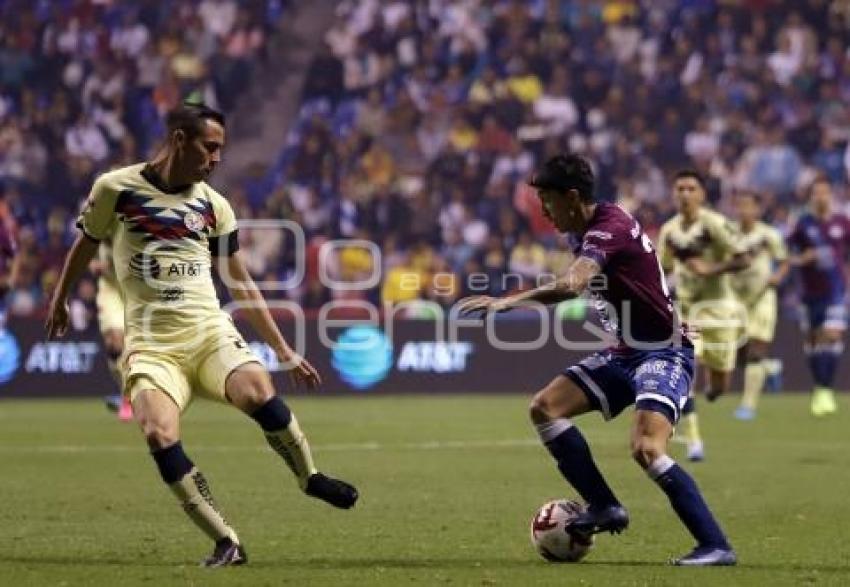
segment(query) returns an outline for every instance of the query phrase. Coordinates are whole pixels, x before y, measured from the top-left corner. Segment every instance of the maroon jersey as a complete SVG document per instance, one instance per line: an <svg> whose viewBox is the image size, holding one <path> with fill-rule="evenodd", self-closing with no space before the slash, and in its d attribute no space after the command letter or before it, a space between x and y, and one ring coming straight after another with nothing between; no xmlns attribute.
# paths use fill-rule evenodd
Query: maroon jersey
<svg viewBox="0 0 850 587"><path fill-rule="evenodd" d="M619 206L608 203L599 203L576 251L576 255L592 259L601 267L601 273L592 279L589 288L591 295L599 301L600 318L607 329L616 333L623 346L633 348L640 347L640 343L656 343L669 340L675 344L689 344L674 306L652 242L635 219Z"/></svg>
<svg viewBox="0 0 850 587"><path fill-rule="evenodd" d="M807 212L798 221L789 239L789 243L796 252L803 252L814 248L817 254L815 261L801 267L800 271L803 287L803 301L808 302L824 302L832 304L842 304L846 289L846 278L843 265L850 249L850 219L841 214L832 214L827 220L821 220Z"/></svg>

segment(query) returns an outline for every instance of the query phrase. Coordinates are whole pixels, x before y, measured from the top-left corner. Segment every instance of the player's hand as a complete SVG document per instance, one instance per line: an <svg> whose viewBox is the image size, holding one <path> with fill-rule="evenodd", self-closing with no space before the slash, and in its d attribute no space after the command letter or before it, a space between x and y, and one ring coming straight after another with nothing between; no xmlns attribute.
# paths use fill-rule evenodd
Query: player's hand
<svg viewBox="0 0 850 587"><path fill-rule="evenodd" d="M694 257L684 262L687 269L697 276L706 277L714 275L714 267L708 262L698 257Z"/></svg>
<svg viewBox="0 0 850 587"><path fill-rule="evenodd" d="M54 300L51 304L45 326L48 341L49 340L64 336L67 331L69 323L69 317L70 311L67 301L63 300Z"/></svg>
<svg viewBox="0 0 850 587"><path fill-rule="evenodd" d="M489 313L496 313L506 311L508 308L504 299L494 298L490 296L470 296L458 302L458 309L460 314L470 314L479 312L485 315Z"/></svg>
<svg viewBox="0 0 850 587"><path fill-rule="evenodd" d="M288 368L290 380L295 387L302 383L311 389L316 389L322 382L321 377L316 369L304 358L297 353L288 349L277 354L279 359Z"/></svg>
<svg viewBox="0 0 850 587"><path fill-rule="evenodd" d="M798 255L793 255L789 258L792 266L804 266L812 263L816 261L817 257L817 248L809 248L802 253Z"/></svg>

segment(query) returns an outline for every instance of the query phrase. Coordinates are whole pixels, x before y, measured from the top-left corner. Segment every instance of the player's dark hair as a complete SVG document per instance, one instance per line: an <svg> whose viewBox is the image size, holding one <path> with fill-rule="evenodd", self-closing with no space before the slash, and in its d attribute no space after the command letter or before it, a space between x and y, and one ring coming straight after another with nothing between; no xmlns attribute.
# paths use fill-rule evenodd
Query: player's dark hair
<svg viewBox="0 0 850 587"><path fill-rule="evenodd" d="M572 154L562 154L553 157L546 161L529 183L534 187L542 189L552 189L564 192L574 188L584 202L594 202L595 184L595 176L590 162L581 156Z"/></svg>
<svg viewBox="0 0 850 587"><path fill-rule="evenodd" d="M758 205L763 205L763 197L759 192L748 189L739 191L735 194L737 198L750 198Z"/></svg>
<svg viewBox="0 0 850 587"><path fill-rule="evenodd" d="M678 170L674 176L674 183L681 179L686 179L690 178L695 180L700 186L704 190L706 190L706 182L704 178L701 173L694 169L690 168Z"/></svg>
<svg viewBox="0 0 850 587"><path fill-rule="evenodd" d="M807 198L811 198L815 187L820 184L827 184L831 189L832 184L826 175L820 174L816 178L810 182L807 188L806 193Z"/></svg>
<svg viewBox="0 0 850 587"><path fill-rule="evenodd" d="M166 124L169 136L174 132L178 130L184 131L189 138L193 138L201 134L205 120L212 120L218 123L224 127L225 123L225 116L221 113L201 103L184 102L167 113L166 120Z"/></svg>

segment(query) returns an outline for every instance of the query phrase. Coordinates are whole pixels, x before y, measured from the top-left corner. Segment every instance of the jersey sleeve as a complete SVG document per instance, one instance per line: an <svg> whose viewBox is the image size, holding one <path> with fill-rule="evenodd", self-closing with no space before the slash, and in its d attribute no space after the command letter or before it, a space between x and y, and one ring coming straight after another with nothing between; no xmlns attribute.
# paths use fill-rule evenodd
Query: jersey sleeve
<svg viewBox="0 0 850 587"><path fill-rule="evenodd" d="M104 177L100 177L94 183L89 196L84 205L76 223L78 228L88 237L98 242L112 236L116 223L116 206L119 194L108 182Z"/></svg>
<svg viewBox="0 0 850 587"><path fill-rule="evenodd" d="M607 264L624 245L624 237L618 234L614 226L606 223L597 225L583 236L579 251L577 256L581 256L594 260L602 270Z"/></svg>
<svg viewBox="0 0 850 587"><path fill-rule="evenodd" d="M238 225L233 208L227 200L217 193L213 193L210 199L215 220L214 226L210 232L208 239L210 253L214 256L230 256L239 250L238 233Z"/></svg>
<svg viewBox="0 0 850 587"><path fill-rule="evenodd" d="M769 233L768 242L769 251L774 260L780 262L785 262L788 258L788 251L781 233L776 228L771 228Z"/></svg>

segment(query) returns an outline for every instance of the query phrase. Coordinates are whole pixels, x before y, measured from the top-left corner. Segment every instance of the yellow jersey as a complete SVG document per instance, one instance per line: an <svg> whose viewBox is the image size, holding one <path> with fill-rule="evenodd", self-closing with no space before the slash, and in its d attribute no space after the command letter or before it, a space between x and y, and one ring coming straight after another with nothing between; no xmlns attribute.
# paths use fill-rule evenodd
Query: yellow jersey
<svg viewBox="0 0 850 587"><path fill-rule="evenodd" d="M686 227L682 215L678 214L666 222L659 231L658 242L659 258L666 272L672 269L676 282L676 296L682 305L709 300L725 300L733 298L729 274L725 273L715 276L705 277L694 274L684 263L690 259L697 257L711 263L725 262L733 255L744 252L736 229L724 216L714 211L703 208L699 213L696 221Z"/></svg>
<svg viewBox="0 0 850 587"><path fill-rule="evenodd" d="M115 273L125 305L126 347L129 353L140 350L162 350L163 346L192 347L217 334L213 325L220 324L222 313L212 278L212 256L229 255L238 249L236 217L229 203L205 182L199 182L172 193L164 192L156 176L146 164L142 163L107 172L96 180L86 204L78 219L78 227L91 239L112 242Z"/></svg>
<svg viewBox="0 0 850 587"><path fill-rule="evenodd" d="M731 273L730 277L732 288L739 300L747 306L754 304L767 289L769 280L773 273L775 262L782 262L789 258L782 234L775 228L763 222L757 221L749 232L742 232L739 224L735 222L735 227L739 232L742 247L751 255L750 265L740 272Z"/></svg>

